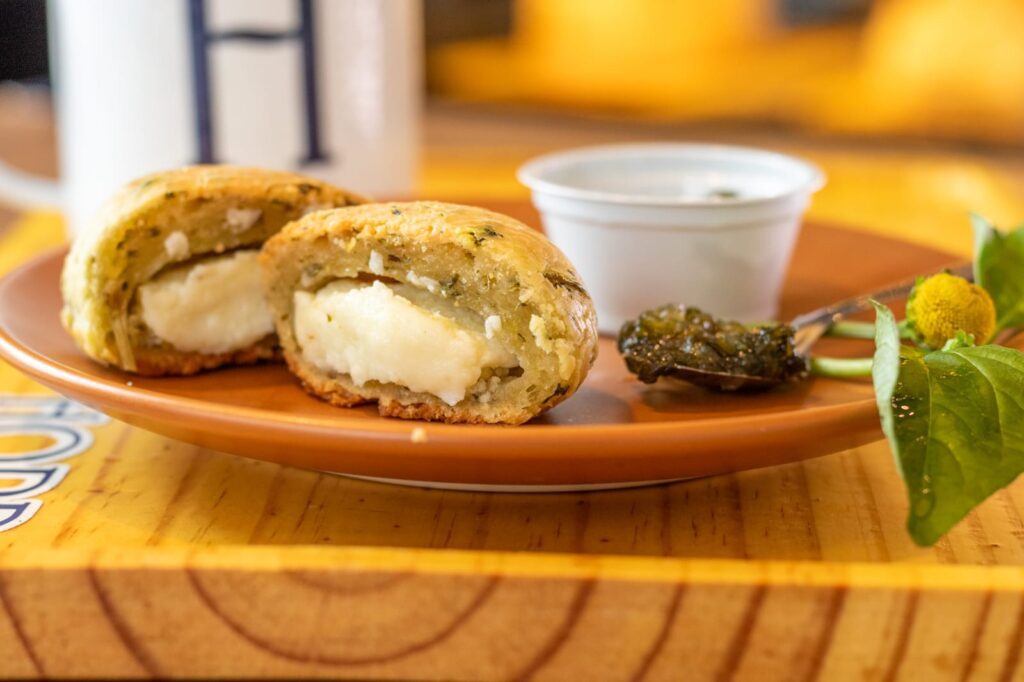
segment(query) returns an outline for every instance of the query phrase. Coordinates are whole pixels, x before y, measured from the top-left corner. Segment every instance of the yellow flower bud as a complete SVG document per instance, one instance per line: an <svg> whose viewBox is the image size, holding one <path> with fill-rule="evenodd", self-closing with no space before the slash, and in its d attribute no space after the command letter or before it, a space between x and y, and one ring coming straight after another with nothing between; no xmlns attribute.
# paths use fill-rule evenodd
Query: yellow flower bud
<svg viewBox="0 0 1024 682"><path fill-rule="evenodd" d="M950 339L955 338L958 330L973 335L975 343L985 343L996 329L996 313L994 304L988 292L963 278L947 273L941 273L918 281L910 295L907 305L907 322L928 347L939 349Z"/></svg>

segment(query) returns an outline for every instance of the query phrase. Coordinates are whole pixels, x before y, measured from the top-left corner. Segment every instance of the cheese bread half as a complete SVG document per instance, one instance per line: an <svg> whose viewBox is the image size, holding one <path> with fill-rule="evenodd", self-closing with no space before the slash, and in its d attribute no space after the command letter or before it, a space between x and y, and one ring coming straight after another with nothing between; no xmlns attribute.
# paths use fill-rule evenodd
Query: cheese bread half
<svg viewBox="0 0 1024 682"><path fill-rule="evenodd" d="M313 211L365 202L364 198L313 179L289 173L227 166L196 166L150 175L128 184L114 196L73 244L62 273L63 323L83 352L101 363L145 375L185 375L227 364L244 364L272 358L279 353L273 321L263 293L257 253L263 242L287 223Z"/></svg>
<svg viewBox="0 0 1024 682"><path fill-rule="evenodd" d="M375 401L384 416L474 423L522 423L571 396L580 385L597 355L596 313L573 265L540 233L507 216L479 208L433 202L364 205L312 214L293 222L265 244L261 257L268 295L286 361L308 391L340 407Z"/></svg>

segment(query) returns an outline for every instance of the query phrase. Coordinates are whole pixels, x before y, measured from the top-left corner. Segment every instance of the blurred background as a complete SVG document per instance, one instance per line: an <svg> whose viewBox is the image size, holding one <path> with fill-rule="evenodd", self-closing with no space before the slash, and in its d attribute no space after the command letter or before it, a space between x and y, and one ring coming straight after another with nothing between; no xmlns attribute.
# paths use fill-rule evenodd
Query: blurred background
<svg viewBox="0 0 1024 682"><path fill-rule="evenodd" d="M632 2L609 0L449 0L427 3L436 10L428 81L434 93L463 100L537 106L659 121L725 121L784 126L826 133L1019 144L1024 137L1024 43L1014 38L1024 26L1024 4L1016 0L808 0L640 0ZM494 35L472 36L474 27L493 26ZM467 21L465 35L457 35L460 21ZM473 22L469 8L480 17Z"/></svg>
<svg viewBox="0 0 1024 682"><path fill-rule="evenodd" d="M477 196L524 199L528 193L514 181L514 167L530 156L553 149L602 142L664 139L753 144L801 154L823 165L831 180L811 210L814 218L843 221L960 251L970 245L964 211L979 210L1006 224L1024 219L1024 45L1024 2L1017 0L489 0L423 0L423 30L425 111L416 195L442 198ZM53 173L55 166L46 92L48 77L45 0L0 0L0 156L25 168Z"/></svg>

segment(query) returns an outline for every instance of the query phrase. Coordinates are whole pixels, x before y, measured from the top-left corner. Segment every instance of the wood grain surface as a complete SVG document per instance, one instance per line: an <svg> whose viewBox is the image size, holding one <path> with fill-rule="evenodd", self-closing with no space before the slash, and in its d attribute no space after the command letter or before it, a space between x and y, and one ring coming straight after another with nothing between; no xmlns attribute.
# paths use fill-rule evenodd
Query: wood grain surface
<svg viewBox="0 0 1024 682"><path fill-rule="evenodd" d="M0 673L7 677L340 677L366 679L548 680L1008 680L1021 678L1019 648L1024 620L1019 569L925 567L895 579L876 565L851 564L810 570L807 564L564 557L397 550L291 550L239 548L220 551L168 550L156 555L143 550L51 553L45 557L4 555L0 584Z"/></svg>
<svg viewBox="0 0 1024 682"><path fill-rule="evenodd" d="M114 422L93 428L97 440L89 451L67 461L71 471L27 524L0 534L0 678L253 677L508 680L1024 680L1024 483L1016 483L990 499L932 549L915 548L904 531L905 495L886 446L877 444L798 464L649 488L584 494L498 495L397 488L253 461L183 444ZM963 150L885 150L741 136L717 138L794 150L822 164L833 180L812 209L812 217L857 225L965 254L971 241L962 216L965 207L986 210L1005 222L1024 216L1024 168L1016 160ZM487 116L443 109L428 116L423 192L437 198L475 196L523 197L510 172L525 157L562 145L684 135L666 128L634 132L605 123L559 123L540 117ZM31 214L0 233L0 273L62 240L55 215ZM0 362L0 394L31 394L43 390ZM11 116L0 115L0 156L23 144ZM32 145L26 167L53 167L48 142ZM33 438L0 438L0 454L37 446ZM0 96L0 114L12 112Z"/></svg>

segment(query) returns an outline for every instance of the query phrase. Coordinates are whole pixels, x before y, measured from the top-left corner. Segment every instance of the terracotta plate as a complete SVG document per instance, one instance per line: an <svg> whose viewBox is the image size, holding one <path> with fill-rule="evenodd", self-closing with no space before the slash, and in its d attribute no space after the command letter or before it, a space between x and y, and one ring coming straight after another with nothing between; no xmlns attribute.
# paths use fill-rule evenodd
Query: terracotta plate
<svg viewBox="0 0 1024 682"><path fill-rule="evenodd" d="M361 476L458 486L607 486L699 476L767 466L814 457L870 442L881 437L871 387L867 382L815 380L756 395L722 395L683 385L642 385L625 371L611 339L601 339L600 357L585 384L575 396L538 420L520 427L446 425L383 419L371 407L335 409L305 394L281 365L224 370L187 378L146 379L104 368L83 357L60 326L58 278L64 251L48 253L14 271L0 283L0 355L38 381L66 395L139 427L209 448L292 465ZM950 255L888 239L822 225L806 224L794 256L781 308L785 316L954 262ZM834 354L871 352L864 342L829 342L822 348ZM536 215L522 203L493 206L537 225ZM424 429L425 442L412 442L414 428Z"/></svg>

